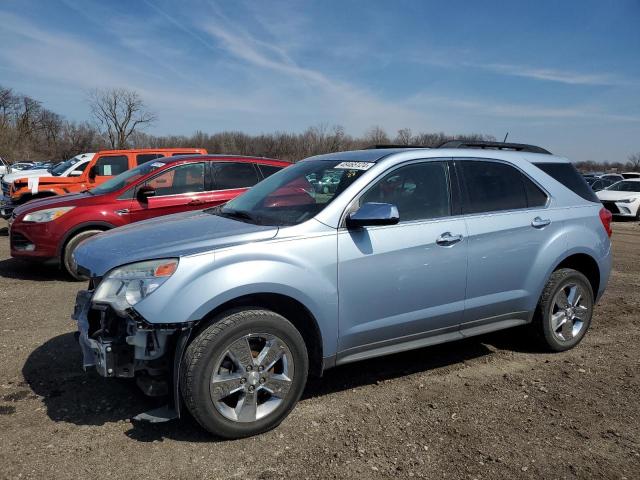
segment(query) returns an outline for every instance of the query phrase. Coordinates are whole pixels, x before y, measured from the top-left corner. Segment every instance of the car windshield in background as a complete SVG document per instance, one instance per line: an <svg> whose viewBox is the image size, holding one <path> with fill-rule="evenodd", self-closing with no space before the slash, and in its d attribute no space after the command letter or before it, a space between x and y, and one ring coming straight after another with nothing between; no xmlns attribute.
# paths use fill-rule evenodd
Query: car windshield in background
<svg viewBox="0 0 640 480"><path fill-rule="evenodd" d="M367 164L355 165L351 162L316 160L318 161L305 161L284 169L261 182L244 194L228 202L225 206L208 209L207 212L254 224L281 226L298 224L314 217L345 189L364 173Z"/></svg>
<svg viewBox="0 0 640 480"><path fill-rule="evenodd" d="M164 166L167 163L161 159L156 159L156 160L145 163L114 177L100 185L88 191L96 195L104 194L114 192L132 183L142 177L155 170Z"/></svg>
<svg viewBox="0 0 640 480"><path fill-rule="evenodd" d="M63 174L67 169L79 162L79 160L75 158L73 158L60 163L59 163L50 170L50 173L54 176L59 176Z"/></svg>
<svg viewBox="0 0 640 480"><path fill-rule="evenodd" d="M612 191L633 192L640 192L640 181L620 181L606 188L606 190Z"/></svg>

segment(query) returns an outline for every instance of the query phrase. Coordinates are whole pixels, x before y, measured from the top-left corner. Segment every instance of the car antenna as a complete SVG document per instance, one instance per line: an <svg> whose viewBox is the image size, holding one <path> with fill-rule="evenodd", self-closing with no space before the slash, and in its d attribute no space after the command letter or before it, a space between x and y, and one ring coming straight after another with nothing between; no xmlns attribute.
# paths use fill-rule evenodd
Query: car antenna
<svg viewBox="0 0 640 480"><path fill-rule="evenodd" d="M508 139L509 132L507 132L503 140L503 143L506 143L507 137Z"/></svg>

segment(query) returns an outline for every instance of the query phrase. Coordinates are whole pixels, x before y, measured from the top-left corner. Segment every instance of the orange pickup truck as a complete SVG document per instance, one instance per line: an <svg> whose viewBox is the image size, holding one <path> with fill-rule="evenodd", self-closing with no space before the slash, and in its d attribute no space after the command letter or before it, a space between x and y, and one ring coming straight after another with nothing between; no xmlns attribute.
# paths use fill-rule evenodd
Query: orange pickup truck
<svg viewBox="0 0 640 480"><path fill-rule="evenodd" d="M84 170L83 175L72 177L48 177L15 179L10 190L11 203L15 206L22 204L32 199L78 192L95 187L114 176L148 161L162 157L181 155L208 154L205 148L160 148L158 149L108 150L97 152Z"/></svg>

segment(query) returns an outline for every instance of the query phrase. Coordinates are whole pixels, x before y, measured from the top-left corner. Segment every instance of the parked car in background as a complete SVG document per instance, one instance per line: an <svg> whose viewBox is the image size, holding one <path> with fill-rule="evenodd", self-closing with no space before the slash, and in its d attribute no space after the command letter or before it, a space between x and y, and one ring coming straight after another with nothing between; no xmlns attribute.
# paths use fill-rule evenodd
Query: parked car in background
<svg viewBox="0 0 640 480"><path fill-rule="evenodd" d="M171 156L195 154L206 154L207 150L196 148L161 148L159 149L109 150L96 153L80 176L58 177L54 176L37 178L31 180L27 178L14 180L10 193L10 204L4 206L5 211L33 199L79 192L92 188L125 171L151 160L167 156Z"/></svg>
<svg viewBox="0 0 640 480"><path fill-rule="evenodd" d="M0 159L0 181L5 175L10 173L10 167L8 163L1 156Z"/></svg>
<svg viewBox="0 0 640 480"><path fill-rule="evenodd" d="M616 173L608 173L606 174L600 175L598 178L605 180L618 181L622 180L624 179L623 175Z"/></svg>
<svg viewBox="0 0 640 480"><path fill-rule="evenodd" d="M620 180L614 180L602 178L594 177L587 177L585 179L587 183L592 189L595 192L599 191L615 183Z"/></svg>
<svg viewBox="0 0 640 480"><path fill-rule="evenodd" d="M625 179L633 179L640 178L640 172L624 172L621 174L624 178Z"/></svg>
<svg viewBox="0 0 640 480"><path fill-rule="evenodd" d="M27 170L31 168L35 164L32 162L17 162L11 165L11 167L12 171L16 171Z"/></svg>
<svg viewBox="0 0 640 480"><path fill-rule="evenodd" d="M69 176L76 177L81 176L88 163L94 155L94 153L83 153L63 162L61 162L49 169L31 169L13 173L4 176L0 182L2 196L7 199L10 199L11 184L15 180L23 178L31 178L48 176L57 177L65 177ZM10 213L4 213L0 204L0 216L7 219Z"/></svg>
<svg viewBox="0 0 640 480"><path fill-rule="evenodd" d="M224 204L258 182L291 163L263 158L215 155L204 156L180 156L160 157L129 170L85 192L35 200L15 209L10 225L10 247L12 256L26 259L47 260L59 260L64 269L78 280L82 278L73 265L72 254L80 242L100 232L131 223L164 215L191 210L198 210ZM157 243L163 239L149 239L151 243Z"/></svg>
<svg viewBox="0 0 640 480"><path fill-rule="evenodd" d="M75 312L85 367L94 366L102 377L135 377L147 394L154 382L165 382L174 410L150 411L145 418L166 419L176 416L185 405L203 428L225 438L239 438L263 432L279 424L294 407L304 389L308 373L317 374L333 366L527 324L533 337L546 349L560 352L578 345L590 326L594 306L605 289L611 268L610 215L570 162L538 147L507 143L455 142L438 149L411 148L341 152L309 158L279 172L221 207L160 218L120 228L86 240L74 252L78 270L90 276L89 290L78 292ZM309 178L338 178L338 186L327 193L314 191ZM287 202L276 201L285 193Z"/></svg>
<svg viewBox="0 0 640 480"><path fill-rule="evenodd" d="M603 190L598 191L597 195L604 205L614 216L629 217L634 217L640 220L640 178L636 179L629 179L617 182Z"/></svg>

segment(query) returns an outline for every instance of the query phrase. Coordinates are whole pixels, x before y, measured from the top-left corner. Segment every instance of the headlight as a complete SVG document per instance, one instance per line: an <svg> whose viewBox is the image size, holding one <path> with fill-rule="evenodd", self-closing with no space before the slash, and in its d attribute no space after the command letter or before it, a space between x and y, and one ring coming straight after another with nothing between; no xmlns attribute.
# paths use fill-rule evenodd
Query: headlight
<svg viewBox="0 0 640 480"><path fill-rule="evenodd" d="M93 301L108 303L117 311L122 313L130 307L136 304L156 290L176 271L178 264L178 259L163 259L140 262L112 269L101 282L93 297Z"/></svg>
<svg viewBox="0 0 640 480"><path fill-rule="evenodd" d="M636 198L627 198L625 199L619 200L616 202L623 203L631 203L636 201Z"/></svg>
<svg viewBox="0 0 640 480"><path fill-rule="evenodd" d="M68 212L74 208L74 206L69 206L65 207L62 207L40 210L26 214L22 221L28 222L43 223L52 221L60 217Z"/></svg>

